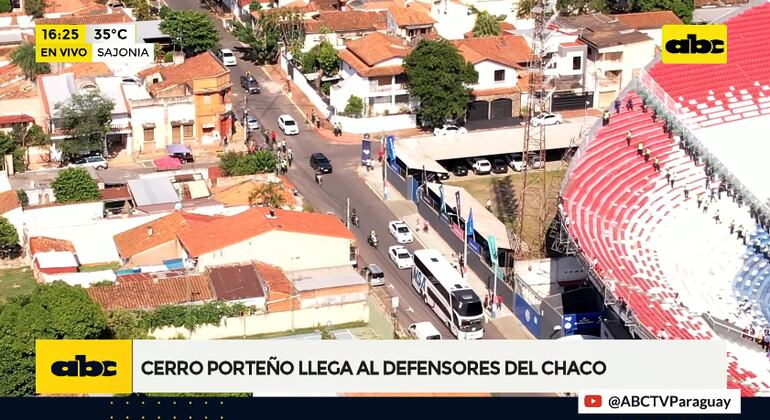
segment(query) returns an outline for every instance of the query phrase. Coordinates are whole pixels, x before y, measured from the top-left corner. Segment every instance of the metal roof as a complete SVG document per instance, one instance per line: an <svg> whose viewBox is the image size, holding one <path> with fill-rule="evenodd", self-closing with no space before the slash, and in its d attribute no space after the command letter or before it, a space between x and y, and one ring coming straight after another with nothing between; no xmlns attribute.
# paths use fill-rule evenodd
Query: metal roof
<svg viewBox="0 0 770 420"><path fill-rule="evenodd" d="M48 252L42 252L35 254L35 258L37 261L40 268L52 268L75 267L79 266L79 265L75 256L72 252L66 251L50 251Z"/></svg>
<svg viewBox="0 0 770 420"><path fill-rule="evenodd" d="M427 156L419 150L415 150L409 147L405 148L400 148L397 143L396 148L396 157L402 161L408 169L415 169L422 170L423 168L427 171L439 173L448 173L447 170L433 159Z"/></svg>
<svg viewBox="0 0 770 420"><path fill-rule="evenodd" d="M366 280L351 266L343 266L305 270L289 272L289 275L296 289L301 292L304 291L316 290L329 288L342 287L367 284Z"/></svg>
<svg viewBox="0 0 770 420"><path fill-rule="evenodd" d="M128 180L128 186L136 206L143 206L176 202L180 201L180 197L174 188L169 178L145 178L143 179L136 179Z"/></svg>

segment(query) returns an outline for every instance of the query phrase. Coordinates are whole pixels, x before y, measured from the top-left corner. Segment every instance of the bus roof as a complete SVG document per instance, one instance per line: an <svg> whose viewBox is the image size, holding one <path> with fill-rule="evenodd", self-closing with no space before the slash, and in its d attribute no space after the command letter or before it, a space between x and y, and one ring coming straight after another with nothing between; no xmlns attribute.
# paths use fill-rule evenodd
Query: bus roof
<svg viewBox="0 0 770 420"><path fill-rule="evenodd" d="M446 287L448 291L452 292L465 289L471 289L470 285L439 251L434 249L424 249L415 251L413 255L415 259L419 259L426 268Z"/></svg>

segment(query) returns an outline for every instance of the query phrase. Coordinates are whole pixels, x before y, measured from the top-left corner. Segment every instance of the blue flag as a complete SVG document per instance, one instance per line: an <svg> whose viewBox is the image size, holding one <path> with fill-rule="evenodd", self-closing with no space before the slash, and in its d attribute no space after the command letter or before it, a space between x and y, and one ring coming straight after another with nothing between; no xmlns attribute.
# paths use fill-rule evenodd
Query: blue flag
<svg viewBox="0 0 770 420"><path fill-rule="evenodd" d="M393 135L389 135L386 139L388 158L389 161L395 161L396 156L394 140L395 140Z"/></svg>
<svg viewBox="0 0 770 420"><path fill-rule="evenodd" d="M468 218L466 222L466 237L470 238L474 236L474 227L473 220L472 207L469 212L469 214Z"/></svg>
<svg viewBox="0 0 770 420"><path fill-rule="evenodd" d="M446 212L446 208L445 197L444 188L443 184L439 185L440 197L440 214L444 214Z"/></svg>

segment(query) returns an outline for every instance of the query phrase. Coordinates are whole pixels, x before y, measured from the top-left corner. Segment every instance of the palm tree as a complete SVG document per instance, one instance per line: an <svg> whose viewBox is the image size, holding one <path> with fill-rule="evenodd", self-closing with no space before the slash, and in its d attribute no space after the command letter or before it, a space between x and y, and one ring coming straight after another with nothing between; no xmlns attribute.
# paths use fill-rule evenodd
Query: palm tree
<svg viewBox="0 0 770 420"><path fill-rule="evenodd" d="M254 188L250 193L248 199L250 205L254 205L256 204L263 205L274 208L279 208L286 204L286 199L283 193L283 189L276 183L272 183L268 182Z"/></svg>
<svg viewBox="0 0 770 420"><path fill-rule="evenodd" d="M486 11L480 11L472 7L472 10L477 16L475 24L472 31L474 37L497 36L501 34L500 22L504 21L506 17L505 15L493 15Z"/></svg>
<svg viewBox="0 0 770 420"><path fill-rule="evenodd" d="M39 63L36 61L35 46L28 43L24 43L11 53L11 63L19 67L28 80L34 81L38 75L50 73L50 65L47 63Z"/></svg>

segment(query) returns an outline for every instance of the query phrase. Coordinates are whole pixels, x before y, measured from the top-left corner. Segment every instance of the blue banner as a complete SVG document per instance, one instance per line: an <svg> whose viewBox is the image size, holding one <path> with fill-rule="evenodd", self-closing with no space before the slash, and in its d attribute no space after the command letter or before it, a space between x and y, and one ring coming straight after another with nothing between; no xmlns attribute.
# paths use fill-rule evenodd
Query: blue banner
<svg viewBox="0 0 770 420"><path fill-rule="evenodd" d="M524 326L537 338L541 338L541 333L540 316L518 293L515 297L514 310L515 315Z"/></svg>
<svg viewBox="0 0 770 420"><path fill-rule="evenodd" d="M583 313L567 314L563 315L562 324L562 331L564 336L579 334L588 332L589 333L596 333L601 325L601 312L589 312L587 313Z"/></svg>
<svg viewBox="0 0 770 420"><path fill-rule="evenodd" d="M487 239L488 246L490 254L490 258L493 265L497 265L497 257L498 257L497 253L496 238L492 235L488 235L486 239Z"/></svg>
<svg viewBox="0 0 770 420"><path fill-rule="evenodd" d="M371 141L366 139L365 139L363 140L362 141L362 147L361 160L362 164L367 164L371 159Z"/></svg>
<svg viewBox="0 0 770 420"><path fill-rule="evenodd" d="M443 184L439 185L440 199L440 215L442 215L446 213L445 193Z"/></svg>
<svg viewBox="0 0 770 420"><path fill-rule="evenodd" d="M474 237L474 228L473 217L472 208L469 212L469 215L466 221L466 235L469 239Z"/></svg>
<svg viewBox="0 0 770 420"><path fill-rule="evenodd" d="M395 139L393 135L389 135L386 139L388 158L391 161L395 161L396 155L395 149L395 145L394 143Z"/></svg>
<svg viewBox="0 0 770 420"><path fill-rule="evenodd" d="M468 236L468 246L477 254L481 254L481 246L477 243L475 241L472 236Z"/></svg>

